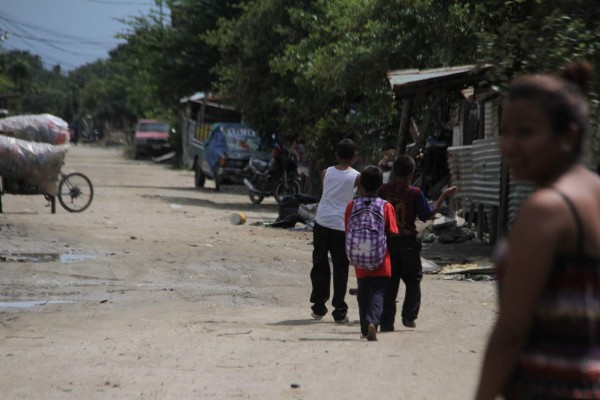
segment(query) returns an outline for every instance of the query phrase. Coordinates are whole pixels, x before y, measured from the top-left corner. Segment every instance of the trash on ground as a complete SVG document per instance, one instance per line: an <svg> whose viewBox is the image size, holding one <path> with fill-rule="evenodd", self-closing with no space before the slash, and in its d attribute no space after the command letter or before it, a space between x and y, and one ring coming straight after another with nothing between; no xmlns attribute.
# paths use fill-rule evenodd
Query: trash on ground
<svg viewBox="0 0 600 400"><path fill-rule="evenodd" d="M230 219L231 224L236 225L243 225L246 221L246 216L244 213L240 212L236 212L231 214Z"/></svg>
<svg viewBox="0 0 600 400"><path fill-rule="evenodd" d="M452 264L442 267L437 273L443 275L462 274L495 274L495 270L494 266L484 266L476 264L468 263L470 264Z"/></svg>

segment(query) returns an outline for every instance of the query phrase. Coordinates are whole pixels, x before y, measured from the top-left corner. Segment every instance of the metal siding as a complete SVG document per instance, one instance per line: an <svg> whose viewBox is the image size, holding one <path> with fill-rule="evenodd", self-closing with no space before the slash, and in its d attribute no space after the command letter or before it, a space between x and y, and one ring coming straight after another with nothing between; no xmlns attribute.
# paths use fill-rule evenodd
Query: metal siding
<svg viewBox="0 0 600 400"><path fill-rule="evenodd" d="M514 221L520 207L524 200L525 200L536 190L536 186L530 183L520 182L510 179L509 187L508 204L508 226L510 227Z"/></svg>
<svg viewBox="0 0 600 400"><path fill-rule="evenodd" d="M494 206L500 206L501 174L501 158L498 146L499 141L497 137L473 141L473 168L474 172L473 187L473 199L476 203Z"/></svg>
<svg viewBox="0 0 600 400"><path fill-rule="evenodd" d="M459 188L459 190L456 195L457 198L471 198L473 194L472 191L473 174L472 155L472 145L462 146L450 147L447 149L448 165L451 177L451 183Z"/></svg>
<svg viewBox="0 0 600 400"><path fill-rule="evenodd" d="M499 127L500 123L499 118L499 102L498 98L493 100L487 101L483 105L485 110L484 113L485 118L484 125L484 138L493 138L499 136Z"/></svg>
<svg viewBox="0 0 600 400"><path fill-rule="evenodd" d="M493 125L493 106L492 102L487 102L485 103L484 104L484 114L485 118L484 123L484 137L487 138L492 137Z"/></svg>
<svg viewBox="0 0 600 400"><path fill-rule="evenodd" d="M392 87L434 79L471 72L476 70L476 66L472 65L464 66L445 68L422 70L412 69L408 70L390 71L388 74L389 81Z"/></svg>

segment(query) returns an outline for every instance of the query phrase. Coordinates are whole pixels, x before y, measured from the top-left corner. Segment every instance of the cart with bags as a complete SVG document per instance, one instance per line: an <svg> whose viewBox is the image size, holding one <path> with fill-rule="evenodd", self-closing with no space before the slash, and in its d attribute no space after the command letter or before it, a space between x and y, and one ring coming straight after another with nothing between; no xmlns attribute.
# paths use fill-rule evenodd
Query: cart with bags
<svg viewBox="0 0 600 400"><path fill-rule="evenodd" d="M2 198L3 194L26 195L43 195L50 204L52 214L56 212L56 198L67 211L74 212L80 212L89 207L93 198L93 187L89 178L80 173L63 174L61 170L69 147L69 132L68 125L64 120L49 114L21 115L0 119L0 175L1 179L0 196L0 213L3 212L2 205Z"/></svg>

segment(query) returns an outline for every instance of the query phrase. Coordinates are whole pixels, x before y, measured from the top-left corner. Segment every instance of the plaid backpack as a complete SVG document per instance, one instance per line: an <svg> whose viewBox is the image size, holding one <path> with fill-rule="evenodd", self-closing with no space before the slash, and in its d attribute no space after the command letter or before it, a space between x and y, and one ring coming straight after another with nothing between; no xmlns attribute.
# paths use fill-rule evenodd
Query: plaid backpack
<svg viewBox="0 0 600 400"><path fill-rule="evenodd" d="M347 227L345 247L348 258L353 266L371 271L377 270L383 261L385 256L387 245L384 214L384 208L386 201L377 197L358 197L353 200L353 204Z"/></svg>

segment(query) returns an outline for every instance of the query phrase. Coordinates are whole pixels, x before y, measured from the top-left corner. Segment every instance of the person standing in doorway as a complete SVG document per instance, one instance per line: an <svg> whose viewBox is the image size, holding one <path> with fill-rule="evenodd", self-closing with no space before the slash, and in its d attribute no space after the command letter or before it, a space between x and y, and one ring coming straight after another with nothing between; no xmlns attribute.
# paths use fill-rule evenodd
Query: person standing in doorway
<svg viewBox="0 0 600 400"><path fill-rule="evenodd" d="M330 253L333 266L333 288L332 305L334 309L332 315L336 323L343 323L348 321L347 313L348 307L345 301L349 269L349 262L345 249L345 232L344 215L346 207L352 198L360 176L359 172L352 167L358 158L358 151L355 143L349 139L343 139L337 144L335 153L337 164L322 171L321 178L323 188L322 196L317 209L313 231L313 265L310 274L312 289L310 300L313 304L311 316L317 320L322 319L328 311L326 304L330 296L332 272L328 258Z"/></svg>

